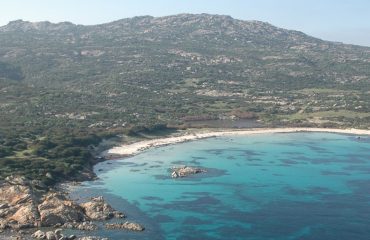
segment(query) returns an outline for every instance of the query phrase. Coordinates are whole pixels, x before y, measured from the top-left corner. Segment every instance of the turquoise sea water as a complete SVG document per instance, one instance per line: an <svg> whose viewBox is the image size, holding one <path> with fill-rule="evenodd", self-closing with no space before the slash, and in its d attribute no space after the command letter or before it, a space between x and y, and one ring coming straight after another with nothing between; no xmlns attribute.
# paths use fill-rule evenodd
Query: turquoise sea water
<svg viewBox="0 0 370 240"><path fill-rule="evenodd" d="M133 157L100 163L95 167L99 180L85 183L75 191L81 196L103 195L117 208L128 214L128 220L142 223L147 229L142 233L131 233L119 231L98 231L96 235L108 236L112 239L256 239L316 239L334 240L343 239L370 239L370 138L326 133L284 133L212 138L151 149ZM180 179L171 179L169 168L178 165L198 166L207 169L207 173Z"/></svg>

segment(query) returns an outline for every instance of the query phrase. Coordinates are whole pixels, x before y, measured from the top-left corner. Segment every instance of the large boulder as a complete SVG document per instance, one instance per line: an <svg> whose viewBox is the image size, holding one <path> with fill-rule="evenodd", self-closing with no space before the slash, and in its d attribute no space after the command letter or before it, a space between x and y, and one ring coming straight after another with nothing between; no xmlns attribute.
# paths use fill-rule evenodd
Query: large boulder
<svg viewBox="0 0 370 240"><path fill-rule="evenodd" d="M39 214L36 206L32 203L28 203L20 206L16 212L11 216L7 219L16 221L18 224L25 225L34 226L37 221L39 217Z"/></svg>
<svg viewBox="0 0 370 240"><path fill-rule="evenodd" d="M78 222L83 221L84 217L83 209L78 205L64 196L58 193L53 193L46 196L44 200L38 207L40 215L41 225L44 226L53 226L59 224L63 224L67 222Z"/></svg>
<svg viewBox="0 0 370 240"><path fill-rule="evenodd" d="M6 203L6 204L14 206L14 205L21 204L27 202L29 202L33 200L32 191L31 187L23 185L5 185L0 188L0 203L2 204Z"/></svg>
<svg viewBox="0 0 370 240"><path fill-rule="evenodd" d="M52 231L49 231L45 233L46 237L47 240L60 240L58 239L57 238L56 234Z"/></svg>
<svg viewBox="0 0 370 240"><path fill-rule="evenodd" d="M57 229L53 232L55 233L56 239L60 240L61 239L65 239L65 238L62 233L63 230L61 229Z"/></svg>
<svg viewBox="0 0 370 240"><path fill-rule="evenodd" d="M103 197L99 196L101 197L92 198L92 200L88 202L81 204L81 206L84 210L85 215L91 220L107 220L115 217L119 218L123 218L124 214L117 211L113 209L110 205L105 202Z"/></svg>
<svg viewBox="0 0 370 240"><path fill-rule="evenodd" d="M1 205L4 207L0 207L0 218L5 218L13 214L17 211L18 207L16 206L10 206L6 204Z"/></svg>
<svg viewBox="0 0 370 240"><path fill-rule="evenodd" d="M6 203L2 203L1 205L0 203L0 210L8 208L10 206Z"/></svg>
<svg viewBox="0 0 370 240"><path fill-rule="evenodd" d="M8 228L8 221L4 219L0 219L0 230L4 230L4 229Z"/></svg>

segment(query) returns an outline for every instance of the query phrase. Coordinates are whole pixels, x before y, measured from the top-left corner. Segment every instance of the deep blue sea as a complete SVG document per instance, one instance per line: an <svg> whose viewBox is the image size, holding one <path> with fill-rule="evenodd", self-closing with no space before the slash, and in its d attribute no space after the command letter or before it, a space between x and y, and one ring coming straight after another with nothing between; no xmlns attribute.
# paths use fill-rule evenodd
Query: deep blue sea
<svg viewBox="0 0 370 240"><path fill-rule="evenodd" d="M147 228L143 233L131 233L123 231L107 231L103 230L92 234L118 239L246 239L260 240L271 239L277 240L294 239L331 240L370 240L370 138L328 133L277 133L242 136L217 137L151 149L132 157L100 163L94 168L100 180L84 183L75 190L75 194L84 197L102 195L116 208L128 214L127 220L141 223ZM169 168L180 165L197 166L207 169L207 173L180 179L171 179Z"/></svg>

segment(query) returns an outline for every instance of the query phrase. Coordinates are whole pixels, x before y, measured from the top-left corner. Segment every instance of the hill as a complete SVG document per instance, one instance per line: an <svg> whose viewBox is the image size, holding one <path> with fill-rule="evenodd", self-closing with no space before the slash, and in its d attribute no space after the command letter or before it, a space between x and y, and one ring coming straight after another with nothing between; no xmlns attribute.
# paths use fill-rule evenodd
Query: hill
<svg viewBox="0 0 370 240"><path fill-rule="evenodd" d="M60 179L70 178L75 179L83 169L90 169L92 161L90 147L100 142L102 138L120 133L131 133L144 130L149 131L169 127L184 127L185 120L204 119L214 119L257 118L268 125L370 128L370 48L325 41L311 37L301 32L278 28L267 23L256 21L241 21L227 16L183 14L157 18L147 16L124 19L102 25L84 26L67 22L59 23L14 21L0 28L0 166L2 176L20 172L51 183Z"/></svg>

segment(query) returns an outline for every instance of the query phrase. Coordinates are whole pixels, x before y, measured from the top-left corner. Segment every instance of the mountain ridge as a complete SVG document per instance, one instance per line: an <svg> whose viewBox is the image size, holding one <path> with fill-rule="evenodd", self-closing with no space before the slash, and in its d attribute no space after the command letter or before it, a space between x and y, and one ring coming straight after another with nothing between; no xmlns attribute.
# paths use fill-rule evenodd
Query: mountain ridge
<svg viewBox="0 0 370 240"><path fill-rule="evenodd" d="M182 20L185 18L190 19L199 18L215 20L230 21L236 23L242 23L251 25L253 24L268 27L277 30L289 31L289 32L307 36L321 41L330 42L334 44L352 45L354 44L347 44L339 42L335 42L323 40L319 38L311 36L301 31L294 30L278 27L274 25L267 22L256 20L246 20L236 19L228 15L206 14L207 13L198 14L194 14L182 13L180 14L172 15L168 16L154 17L149 15L137 16L129 18L124 18L105 23L88 25L78 24L73 23L68 21L53 23L49 21L40 21L36 22L26 21L20 19L11 21L6 25L0 27L0 31L29 30L48 30L61 30L61 28L71 28L82 27L80 28L102 27L111 26L116 24L139 21L145 21L148 23L157 23L161 20Z"/></svg>

